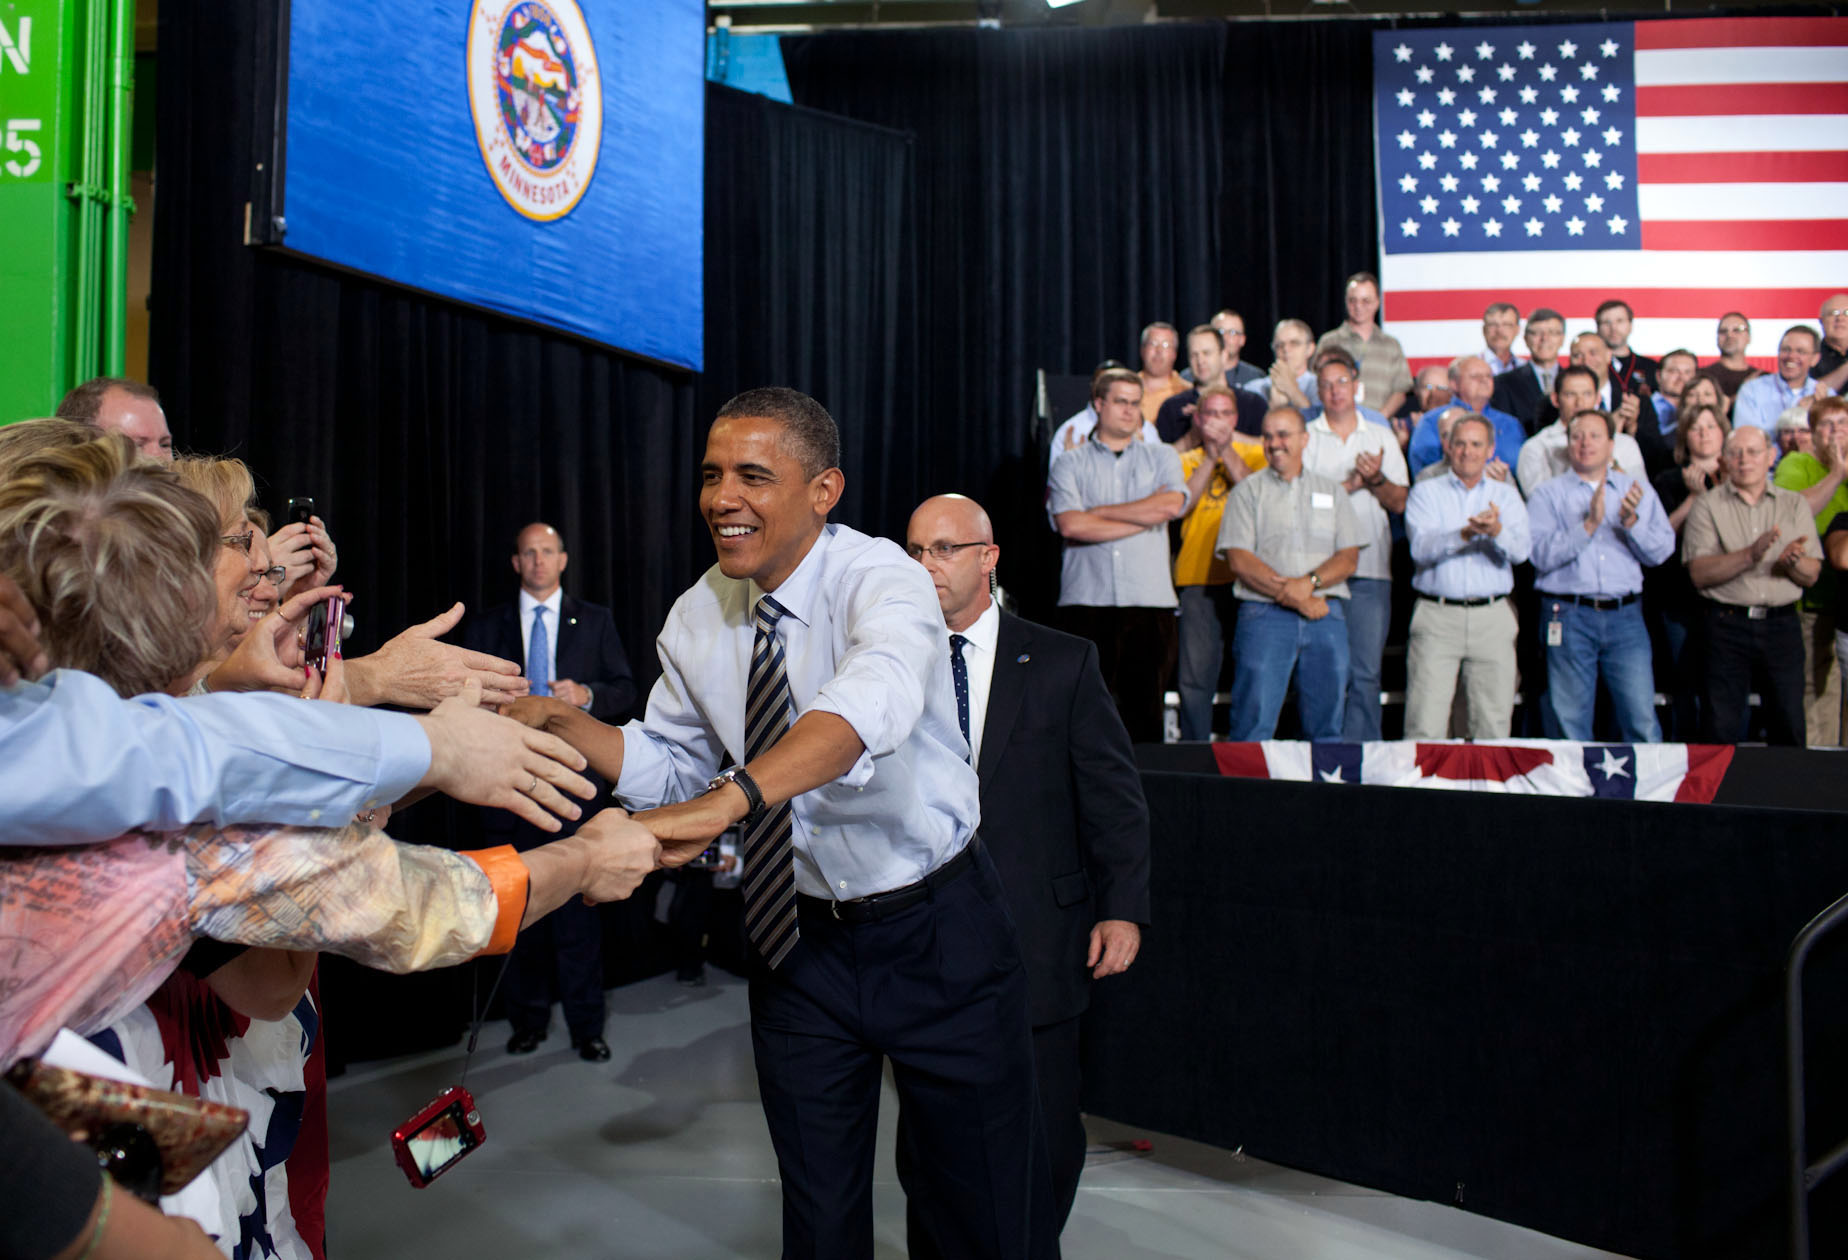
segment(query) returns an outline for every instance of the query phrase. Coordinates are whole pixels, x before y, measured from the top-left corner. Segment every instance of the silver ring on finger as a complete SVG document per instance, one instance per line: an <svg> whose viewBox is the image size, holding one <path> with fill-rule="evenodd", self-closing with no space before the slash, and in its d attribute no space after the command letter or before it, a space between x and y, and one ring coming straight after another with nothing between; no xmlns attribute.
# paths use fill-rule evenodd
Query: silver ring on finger
<svg viewBox="0 0 1848 1260"><path fill-rule="evenodd" d="M539 782L535 775L531 781L525 792L529 795L535 793Z"/></svg>

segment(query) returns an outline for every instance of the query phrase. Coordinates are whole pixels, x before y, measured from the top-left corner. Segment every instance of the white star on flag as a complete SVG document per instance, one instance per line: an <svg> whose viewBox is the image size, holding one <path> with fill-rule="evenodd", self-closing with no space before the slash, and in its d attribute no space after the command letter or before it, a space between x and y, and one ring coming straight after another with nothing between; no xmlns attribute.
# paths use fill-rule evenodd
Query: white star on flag
<svg viewBox="0 0 1848 1260"><path fill-rule="evenodd" d="M1343 776L1341 767L1337 766L1331 771L1320 772L1320 778L1324 783L1347 783Z"/></svg>
<svg viewBox="0 0 1848 1260"><path fill-rule="evenodd" d="M1401 106L1409 108L1415 103L1416 97L1414 93L1409 89L1401 89L1397 94L1396 98Z"/></svg>
<svg viewBox="0 0 1848 1260"><path fill-rule="evenodd" d="M1483 227L1486 234L1491 237L1500 237L1502 224L1497 220L1492 218L1484 222Z"/></svg>
<svg viewBox="0 0 1848 1260"><path fill-rule="evenodd" d="M1476 51L1479 58L1486 60L1492 57L1494 53L1494 47L1486 41L1476 46Z"/></svg>
<svg viewBox="0 0 1848 1260"><path fill-rule="evenodd" d="M1575 236L1582 235L1585 225L1584 221L1575 216L1566 222L1566 226L1569 233Z"/></svg>
<svg viewBox="0 0 1848 1260"><path fill-rule="evenodd" d="M1476 214L1481 203L1473 196L1465 196L1460 203L1461 208L1465 214Z"/></svg>
<svg viewBox="0 0 1848 1260"><path fill-rule="evenodd" d="M1514 80L1517 74L1515 68L1507 63L1503 63L1497 67L1498 78L1505 82Z"/></svg>
<svg viewBox="0 0 1848 1260"><path fill-rule="evenodd" d="M1511 194L1503 199L1502 203L1505 212L1511 215L1517 214L1521 207L1521 200L1517 197Z"/></svg>
<svg viewBox="0 0 1848 1260"><path fill-rule="evenodd" d="M1616 56L1619 50L1619 46L1616 41L1607 39L1600 46L1600 51L1603 56L1608 58Z"/></svg>
<svg viewBox="0 0 1848 1260"><path fill-rule="evenodd" d="M1420 210L1427 214L1435 214L1439 208L1439 204L1436 198L1428 195L1419 202Z"/></svg>
<svg viewBox="0 0 1848 1260"><path fill-rule="evenodd" d="M1438 60L1446 62L1450 60L1454 50L1448 43L1441 43L1433 50Z"/></svg>
<svg viewBox="0 0 1848 1260"><path fill-rule="evenodd" d="M1543 199L1542 205L1548 213L1557 213L1563 208L1563 200L1556 195L1550 194Z"/></svg>
<svg viewBox="0 0 1848 1260"><path fill-rule="evenodd" d="M1421 66L1416 69L1415 74L1418 81L1422 83L1429 83L1433 81L1434 75L1434 71L1426 66Z"/></svg>
<svg viewBox="0 0 1848 1260"><path fill-rule="evenodd" d="M1529 236L1538 236L1542 233L1544 226L1543 222L1537 218L1530 217L1524 225Z"/></svg>
<svg viewBox="0 0 1848 1260"><path fill-rule="evenodd" d="M1415 192L1417 185L1417 178L1409 174L1401 177L1399 182L1401 190L1407 193Z"/></svg>
<svg viewBox="0 0 1848 1260"><path fill-rule="evenodd" d="M1621 215L1614 215L1606 222L1611 233L1620 235L1627 231L1628 223L1627 219Z"/></svg>
<svg viewBox="0 0 1848 1260"><path fill-rule="evenodd" d="M1594 193L1587 196L1584 201L1585 206L1588 213L1595 214L1601 211L1604 204L1602 196Z"/></svg>
<svg viewBox="0 0 1848 1260"><path fill-rule="evenodd" d="M1475 69L1466 65L1458 68L1457 73L1458 82L1467 83L1473 82L1475 74Z"/></svg>
<svg viewBox="0 0 1848 1260"><path fill-rule="evenodd" d="M1458 161L1460 166L1464 169L1473 171L1478 164L1478 159L1476 154L1472 152L1464 152L1459 155Z"/></svg>
<svg viewBox="0 0 1848 1260"><path fill-rule="evenodd" d="M1603 755L1603 759L1599 768L1601 773L1607 778L1624 777L1632 777L1626 768L1628 757L1616 757L1610 748L1605 748Z"/></svg>
<svg viewBox="0 0 1848 1260"><path fill-rule="evenodd" d="M1517 53L1521 60L1531 60L1535 54L1536 50L1536 46L1531 43L1524 40L1517 48Z"/></svg>
<svg viewBox="0 0 1848 1260"><path fill-rule="evenodd" d="M1612 171L1605 175L1606 187L1613 191L1622 189L1625 182L1624 176L1620 172Z"/></svg>
<svg viewBox="0 0 1848 1260"><path fill-rule="evenodd" d="M1453 237L1459 234L1461 224L1453 218L1448 218L1441 225L1445 235Z"/></svg>
<svg viewBox="0 0 1848 1260"><path fill-rule="evenodd" d="M1577 53L1577 45L1569 40L1559 44L1559 54L1562 59L1567 60L1573 59Z"/></svg>
<svg viewBox="0 0 1848 1260"><path fill-rule="evenodd" d="M1408 236L1416 236L1418 231L1419 226L1417 222L1407 217L1400 226L1402 233Z"/></svg>
<svg viewBox="0 0 1848 1260"><path fill-rule="evenodd" d="M1553 82L1557 75L1557 69L1549 63L1541 65L1538 69L1537 73L1540 80L1544 82Z"/></svg>
<svg viewBox="0 0 1848 1260"><path fill-rule="evenodd" d="M1402 63L1409 62L1412 54L1410 47L1402 43L1394 49L1394 53L1396 60Z"/></svg>

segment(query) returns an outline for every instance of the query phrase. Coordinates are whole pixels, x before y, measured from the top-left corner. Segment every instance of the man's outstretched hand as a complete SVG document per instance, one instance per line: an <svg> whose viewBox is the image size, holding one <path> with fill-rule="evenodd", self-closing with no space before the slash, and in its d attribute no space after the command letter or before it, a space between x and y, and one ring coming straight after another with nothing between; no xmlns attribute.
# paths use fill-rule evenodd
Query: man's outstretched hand
<svg viewBox="0 0 1848 1260"><path fill-rule="evenodd" d="M582 812L564 793L589 801L596 794L592 784L576 772L586 767L585 758L560 738L527 727L480 707L481 686L472 676L462 684L461 692L418 719L431 742L432 764L420 784L471 804L506 809L545 831L560 830L558 819L576 820Z"/></svg>

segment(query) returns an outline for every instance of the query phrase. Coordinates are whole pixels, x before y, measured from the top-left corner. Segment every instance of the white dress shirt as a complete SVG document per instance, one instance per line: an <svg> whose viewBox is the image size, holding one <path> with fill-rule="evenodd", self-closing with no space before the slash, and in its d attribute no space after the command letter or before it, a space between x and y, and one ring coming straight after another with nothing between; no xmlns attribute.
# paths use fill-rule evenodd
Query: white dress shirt
<svg viewBox="0 0 1848 1260"><path fill-rule="evenodd" d="M1404 455L1392 430L1357 418L1354 430L1344 438L1336 435L1325 415L1308 422L1309 441L1304 456L1303 469L1340 483L1347 479L1361 454L1378 454L1381 459L1380 473L1391 483L1408 487L1410 480ZM1349 501L1366 537L1354 578L1391 580L1391 516L1370 490L1363 486L1350 493Z"/></svg>
<svg viewBox="0 0 1848 1260"><path fill-rule="evenodd" d="M850 900L914 883L961 851L976 830L980 790L957 719L946 628L931 577L894 543L830 523L791 575L772 594L787 613L779 622L794 722L809 711L833 712L851 726L866 748L843 777L794 798L792 812L796 887L811 895ZM624 761L615 794L639 809L682 801L701 794L726 755L744 762L745 707L754 637L753 612L762 592L750 581L726 578L716 565L674 603L657 643L662 670L642 719L624 725Z"/></svg>
<svg viewBox="0 0 1848 1260"><path fill-rule="evenodd" d="M1516 479L1524 496L1530 500L1541 484L1563 474L1571 468L1567 428L1564 422L1556 420L1538 431L1523 444L1516 468ZM1614 437L1612 467L1640 477L1646 472L1643 457L1634 436L1620 432Z"/></svg>
<svg viewBox="0 0 1848 1260"><path fill-rule="evenodd" d="M968 678L971 763L979 766L987 705L991 691L998 639L999 607L991 601L988 606L969 627L959 632L964 637L963 656Z"/></svg>
<svg viewBox="0 0 1848 1260"><path fill-rule="evenodd" d="M522 644L521 666L523 673L530 654L530 645L534 616L534 609L543 605L547 610L544 622L547 633L547 676L545 680L548 686L557 680L556 659L561 626L562 586L555 588L545 600L537 600L523 586L519 592L519 615Z"/></svg>

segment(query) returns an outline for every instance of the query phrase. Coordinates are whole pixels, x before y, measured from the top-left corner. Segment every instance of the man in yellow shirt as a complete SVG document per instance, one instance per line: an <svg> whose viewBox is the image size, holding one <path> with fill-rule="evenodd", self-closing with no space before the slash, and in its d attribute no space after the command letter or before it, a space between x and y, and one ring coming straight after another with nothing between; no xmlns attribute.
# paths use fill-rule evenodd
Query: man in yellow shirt
<svg viewBox="0 0 1848 1260"><path fill-rule="evenodd" d="M1231 389L1217 383L1201 389L1192 422L1197 444L1181 454L1182 471L1187 480L1190 507L1179 523L1179 543L1175 551L1174 578L1180 612L1178 682L1182 740L1210 740L1213 701L1236 611L1232 590L1233 575L1227 561L1214 555L1225 499L1233 486L1265 463L1261 442L1245 439L1235 431L1237 404Z"/></svg>

